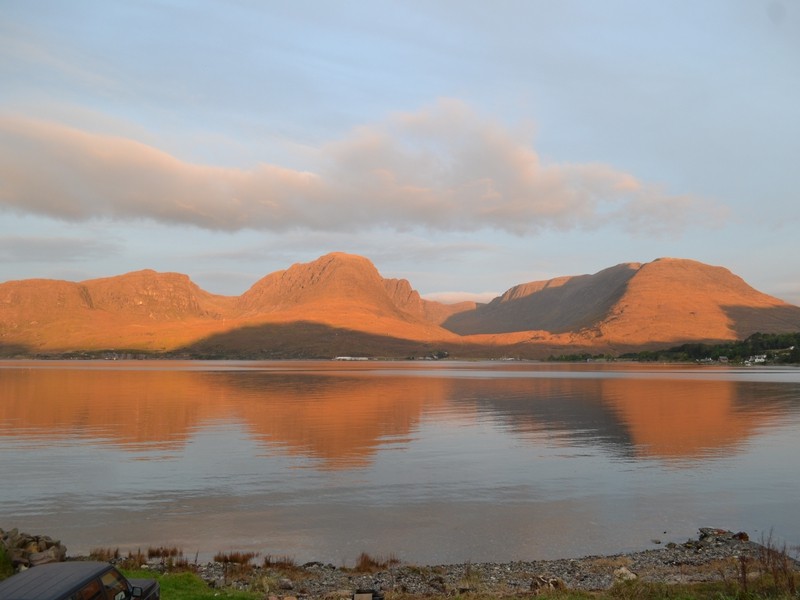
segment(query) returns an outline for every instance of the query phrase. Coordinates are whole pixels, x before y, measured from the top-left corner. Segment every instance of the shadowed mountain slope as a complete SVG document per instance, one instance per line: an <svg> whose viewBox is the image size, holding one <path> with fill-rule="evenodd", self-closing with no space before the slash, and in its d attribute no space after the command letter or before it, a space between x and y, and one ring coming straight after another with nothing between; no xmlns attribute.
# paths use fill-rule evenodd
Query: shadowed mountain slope
<svg viewBox="0 0 800 600"><path fill-rule="evenodd" d="M608 344L635 347L654 343L665 344L688 340L707 341L741 339L757 331L783 332L800 330L800 308L755 290L725 268L706 265L692 260L664 258L645 264L632 263L617 265L594 274L560 278L515 286L488 304L452 316L444 322L443 327L461 335L495 334L537 330L553 334L572 333L574 342L596 340Z"/></svg>
<svg viewBox="0 0 800 600"><path fill-rule="evenodd" d="M516 332L520 331L539 330L555 333L578 331L596 324L602 320L624 293L626 284L636 274L639 264L622 264L604 270L596 274L560 278L517 285L489 303L478 307L474 311L461 312L450 317L443 323L444 327L461 335Z"/></svg>
<svg viewBox="0 0 800 600"><path fill-rule="evenodd" d="M232 329L213 335L180 349L190 355L209 358L244 357L263 359L312 359L345 356L378 357L383 356L406 357L428 355L439 348L429 342L405 339L388 335L380 335L360 330L333 327L322 323L306 321L292 321L255 324Z"/></svg>

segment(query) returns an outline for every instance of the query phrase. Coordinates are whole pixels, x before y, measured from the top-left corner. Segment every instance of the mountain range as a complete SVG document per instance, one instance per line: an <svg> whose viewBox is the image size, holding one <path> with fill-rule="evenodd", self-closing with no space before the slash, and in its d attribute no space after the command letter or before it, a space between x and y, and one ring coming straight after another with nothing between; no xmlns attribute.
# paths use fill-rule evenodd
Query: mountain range
<svg viewBox="0 0 800 600"><path fill-rule="evenodd" d="M800 332L800 308L758 291L727 269L686 259L664 258L647 263L623 263L589 275L568 276L516 285L489 303L445 304L424 299L405 279L385 279L366 257L333 252L315 260L266 275L240 296L215 295L201 289L185 275L144 270L113 277L74 282L39 278L0 283L0 355L13 356L108 351L160 353L198 357L327 358L338 356L403 357L444 353L464 357L514 357L541 358L553 354L586 352L615 354L627 351L662 348L688 342L713 343L745 338L753 333Z"/></svg>

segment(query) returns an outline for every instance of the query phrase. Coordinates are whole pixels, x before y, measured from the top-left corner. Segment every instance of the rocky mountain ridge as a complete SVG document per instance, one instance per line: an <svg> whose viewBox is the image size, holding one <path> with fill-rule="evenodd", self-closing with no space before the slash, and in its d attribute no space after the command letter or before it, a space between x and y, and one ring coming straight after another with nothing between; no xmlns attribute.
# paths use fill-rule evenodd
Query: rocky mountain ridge
<svg viewBox="0 0 800 600"><path fill-rule="evenodd" d="M590 275L570 276L518 284L487 304L464 303L449 305L423 299L406 279L384 279L368 258L342 253L331 254L266 275L239 297L215 295L201 289L185 275L147 270L80 282L34 279L0 283L0 354L7 356L115 349L195 355L274 357L329 357L341 354L365 356L409 356L439 348L454 355L493 357L502 356L541 357L565 348L610 352L699 341L711 342L741 339L757 331L775 333L800 331L800 308L760 292L726 269L686 259L663 258L649 263L623 263Z"/></svg>

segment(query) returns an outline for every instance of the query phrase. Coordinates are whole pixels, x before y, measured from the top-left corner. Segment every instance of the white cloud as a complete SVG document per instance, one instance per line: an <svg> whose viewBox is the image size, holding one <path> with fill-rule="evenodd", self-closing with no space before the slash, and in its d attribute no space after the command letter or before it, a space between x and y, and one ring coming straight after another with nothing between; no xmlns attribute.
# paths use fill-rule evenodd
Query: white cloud
<svg viewBox="0 0 800 600"><path fill-rule="evenodd" d="M487 303L502 294L495 292L483 292L477 293L452 291L454 292L441 292L426 294L421 297L426 299L446 304L453 304L468 301L479 303Z"/></svg>
<svg viewBox="0 0 800 600"><path fill-rule="evenodd" d="M151 219L162 223L191 225L210 230L235 231L246 229L283 232L297 229L347 233L381 226L403 231L419 227L442 231L472 231L489 228L520 234L546 230L590 229L611 226L646 234L681 231L701 209L718 218L722 211L692 196L669 194L630 175L603 164L544 164L524 136L478 115L458 100L441 100L423 111L393 115L382 123L357 128L347 138L319 148L320 163L313 173L264 163L250 170L190 164L155 148L130 139L90 133L53 123L14 117L0 118L0 207L72 221Z"/></svg>

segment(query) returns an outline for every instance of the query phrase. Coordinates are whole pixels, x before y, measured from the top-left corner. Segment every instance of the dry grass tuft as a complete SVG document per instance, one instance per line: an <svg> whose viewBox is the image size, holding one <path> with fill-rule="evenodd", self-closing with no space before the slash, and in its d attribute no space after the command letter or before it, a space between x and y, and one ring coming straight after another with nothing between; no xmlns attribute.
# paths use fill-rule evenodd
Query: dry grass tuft
<svg viewBox="0 0 800 600"><path fill-rule="evenodd" d="M127 568L132 568L136 569L147 562L147 558L145 553L143 553L141 549L137 549L136 553L129 551L123 562L123 566Z"/></svg>
<svg viewBox="0 0 800 600"><path fill-rule="evenodd" d="M400 564L400 560L392 553L386 557L373 557L363 551L359 556L353 569L353 571L361 573L374 573L386 570Z"/></svg>
<svg viewBox="0 0 800 600"><path fill-rule="evenodd" d="M161 546L163 547L148 547L147 552L148 560L155 558L159 558L169 570L186 570L190 568L188 560L184 557L182 549L174 546L170 547Z"/></svg>
<svg viewBox="0 0 800 600"><path fill-rule="evenodd" d="M172 546L173 547L166 547L162 546L160 547L148 547L147 554L148 559L155 558L160 558L164 559L171 558L175 559L183 556L183 552L180 548Z"/></svg>
<svg viewBox="0 0 800 600"><path fill-rule="evenodd" d="M767 537L762 539L759 549L754 561L748 561L742 560L740 579L743 586L747 585L749 564L755 561L758 576L755 582L761 591L778 595L787 594L794 597L798 596L798 583L800 579L800 573L796 569L796 562L789 553L789 549L785 543L779 546L773 538L773 534L771 530ZM747 590L745 586L743 590L746 594Z"/></svg>
<svg viewBox="0 0 800 600"><path fill-rule="evenodd" d="M118 548L113 549L109 548L94 548L89 551L89 558L96 561L109 562L120 559L120 552Z"/></svg>
<svg viewBox="0 0 800 600"><path fill-rule="evenodd" d="M223 564L226 583L229 577L240 577L252 573L255 568L253 560L258 557L261 553L253 552L245 552L234 551L230 552L219 552L215 554L213 560Z"/></svg>
<svg viewBox="0 0 800 600"><path fill-rule="evenodd" d="M474 592L480 590L482 579L479 572L472 569L472 563L467 561L463 577L459 580L458 585L460 591L465 593L468 592Z"/></svg>
<svg viewBox="0 0 800 600"><path fill-rule="evenodd" d="M278 556L266 555L263 560L263 567L268 568L284 570L296 570L298 566L294 558L289 556Z"/></svg>
<svg viewBox="0 0 800 600"><path fill-rule="evenodd" d="M233 551L228 553L220 552L214 555L213 561L225 564L234 564L243 566L250 565L255 558L259 556L259 553L253 552L243 552Z"/></svg>
<svg viewBox="0 0 800 600"><path fill-rule="evenodd" d="M135 552L130 551L123 556L118 548L93 548L89 553L90 559L106 562L112 562L121 568L130 569L138 569L143 565L155 558L159 559L169 570L184 570L189 569L190 565L183 555L182 549L175 547L149 547L145 553L140 548Z"/></svg>

